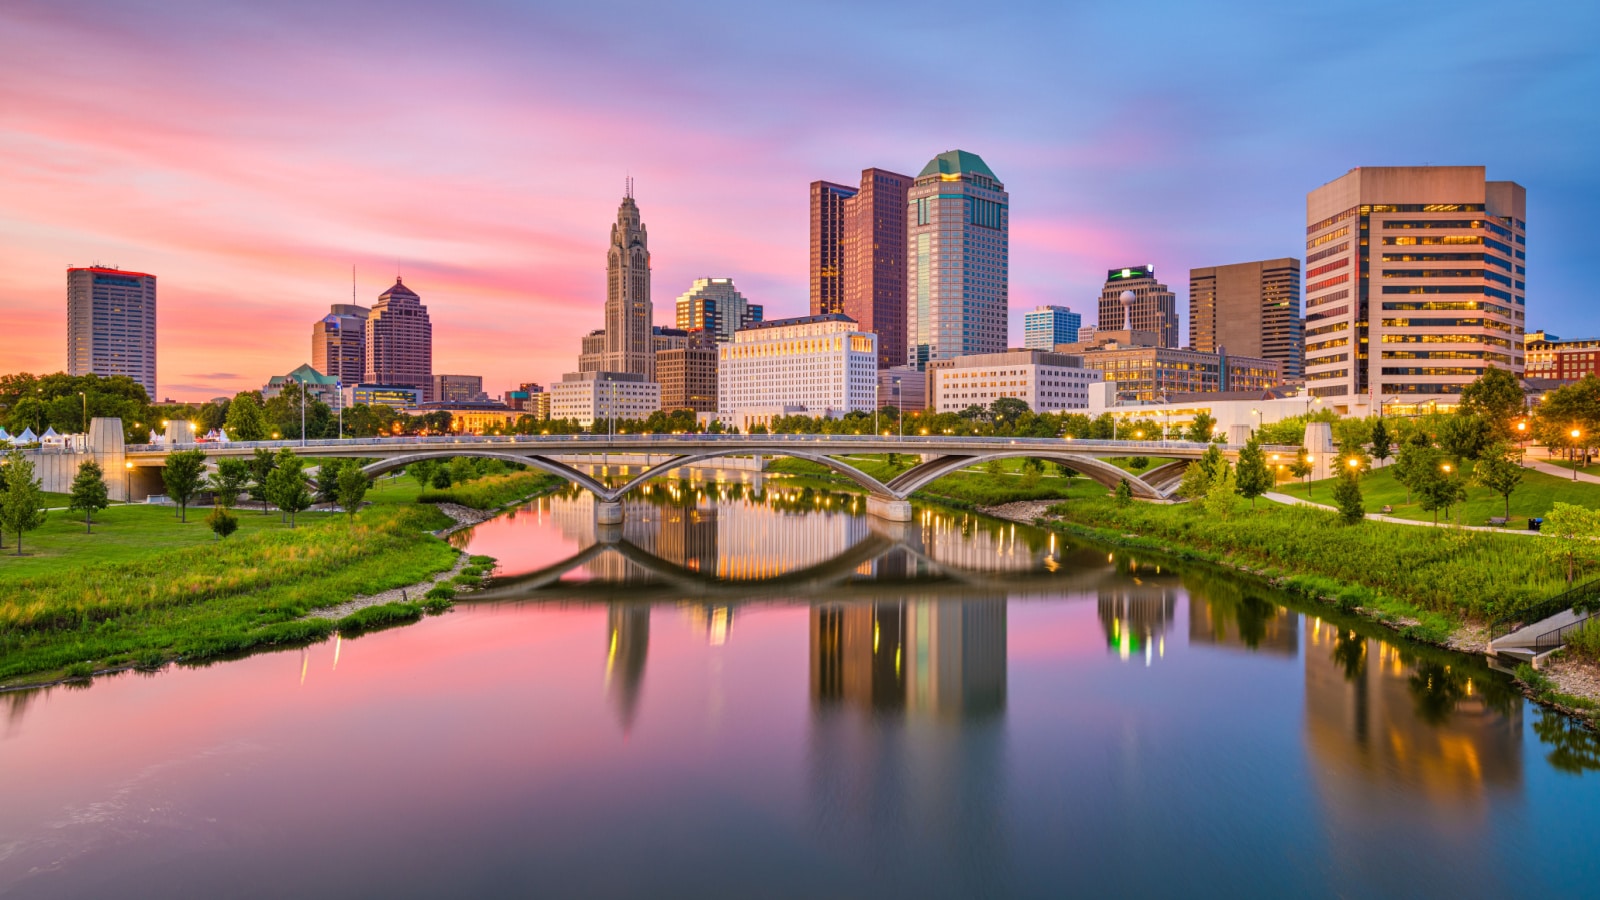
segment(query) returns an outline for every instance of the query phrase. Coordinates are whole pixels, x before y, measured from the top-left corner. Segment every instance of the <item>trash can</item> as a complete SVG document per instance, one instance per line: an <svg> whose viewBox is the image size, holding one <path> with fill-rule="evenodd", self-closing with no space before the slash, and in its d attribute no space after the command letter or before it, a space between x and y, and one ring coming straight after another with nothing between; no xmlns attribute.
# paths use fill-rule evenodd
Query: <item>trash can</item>
<svg viewBox="0 0 1600 900"><path fill-rule="evenodd" d="M1542 517L1529 517L1528 522L1527 529L1531 531L1540 531L1544 520Z"/></svg>

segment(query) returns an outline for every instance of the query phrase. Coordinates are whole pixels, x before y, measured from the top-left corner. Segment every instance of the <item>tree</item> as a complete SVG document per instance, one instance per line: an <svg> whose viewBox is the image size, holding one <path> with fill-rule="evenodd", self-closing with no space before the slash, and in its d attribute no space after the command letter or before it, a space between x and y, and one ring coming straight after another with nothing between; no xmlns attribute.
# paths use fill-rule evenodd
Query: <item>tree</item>
<svg viewBox="0 0 1600 900"><path fill-rule="evenodd" d="M352 521L362 502L369 486L369 481L358 465L350 464L345 466L339 471L337 481L337 499L339 504L347 513Z"/></svg>
<svg viewBox="0 0 1600 900"><path fill-rule="evenodd" d="M1548 553L1556 560L1565 563L1567 583L1573 583L1580 558L1591 555L1600 536L1600 511L1562 502L1557 502L1545 516L1541 531L1549 540L1545 545Z"/></svg>
<svg viewBox="0 0 1600 900"><path fill-rule="evenodd" d="M1492 440L1506 441L1511 438L1514 421L1523 413L1524 395L1518 378L1508 369L1489 367L1475 381L1462 388L1460 410L1485 422Z"/></svg>
<svg viewBox="0 0 1600 900"><path fill-rule="evenodd" d="M453 483L452 475L450 469L445 466L440 466L433 471L431 479L431 486L436 489L442 490L451 487Z"/></svg>
<svg viewBox="0 0 1600 900"><path fill-rule="evenodd" d="M225 508L230 508L236 504L240 495L248 484L252 476L250 462L243 459L227 458L218 461L217 471L209 477L208 484L214 495L218 504Z"/></svg>
<svg viewBox="0 0 1600 900"><path fill-rule="evenodd" d="M338 490L339 478L346 465L355 462L339 459L330 459L323 463L318 471L315 496L317 503L333 504L338 502Z"/></svg>
<svg viewBox="0 0 1600 900"><path fill-rule="evenodd" d="M1150 463L1149 458L1142 456L1134 456L1129 461L1129 466L1135 473L1140 472L1149 467Z"/></svg>
<svg viewBox="0 0 1600 900"><path fill-rule="evenodd" d="M1504 498L1505 506L1505 517L1509 519L1509 497L1519 485L1523 476L1523 469L1514 459L1512 449L1507 444L1497 443L1484 452L1474 467L1473 478L1476 483L1490 489Z"/></svg>
<svg viewBox="0 0 1600 900"><path fill-rule="evenodd" d="M1132 494L1131 487L1128 481L1124 478L1119 480L1118 484L1115 490L1115 503L1120 506L1126 506L1130 504L1132 500Z"/></svg>
<svg viewBox="0 0 1600 900"><path fill-rule="evenodd" d="M1230 516L1236 503L1237 483L1235 469L1224 460L1212 480L1204 499L1204 505L1207 513L1216 518L1225 519Z"/></svg>
<svg viewBox="0 0 1600 900"><path fill-rule="evenodd" d="M1196 442L1209 442L1212 438L1216 420L1208 413L1203 412L1196 415L1187 431L1186 436L1189 441Z"/></svg>
<svg viewBox="0 0 1600 900"><path fill-rule="evenodd" d="M1413 488L1420 506L1425 511L1434 512L1434 524L1438 525L1438 512L1444 509L1447 518L1451 507L1465 499L1466 491L1458 467L1441 462L1433 465L1419 464L1413 479ZM1442 460L1442 454L1434 450L1433 461Z"/></svg>
<svg viewBox="0 0 1600 900"><path fill-rule="evenodd" d="M1292 477L1303 480L1307 478L1314 471L1314 467L1309 456L1303 453L1296 456L1295 461L1289 464L1288 471ZM1308 496L1310 495L1310 488L1307 484Z"/></svg>
<svg viewBox="0 0 1600 900"><path fill-rule="evenodd" d="M438 460L427 459L407 464L405 471L415 479L420 487L426 489L432 485L435 470L439 468Z"/></svg>
<svg viewBox="0 0 1600 900"><path fill-rule="evenodd" d="M1208 448L1202 456L1186 468L1177 491L1178 495L1190 500L1200 500L1207 496L1215 479L1226 463L1217 447L1213 446Z"/></svg>
<svg viewBox="0 0 1600 900"><path fill-rule="evenodd" d="M71 486L69 508L75 511L81 511L85 514L86 533L92 533L92 513L104 509L109 505L108 489L103 479L103 473L99 465L92 460L86 460L80 465L76 476Z"/></svg>
<svg viewBox="0 0 1600 900"><path fill-rule="evenodd" d="M1457 461L1476 460L1492 441L1493 435L1488 422L1479 416L1464 412L1459 412L1455 415L1445 418L1440 427L1438 438L1440 448Z"/></svg>
<svg viewBox="0 0 1600 900"><path fill-rule="evenodd" d="M290 527L294 529L296 514L309 508L313 499L309 489L308 481L303 469L302 461L291 456L288 465L280 458L277 468L269 475L267 491L273 502L283 513L287 514Z"/></svg>
<svg viewBox="0 0 1600 900"><path fill-rule="evenodd" d="M1352 524L1362 521L1365 515L1362 493L1359 482L1359 469L1354 467L1344 467L1338 477L1332 494L1341 519L1345 524Z"/></svg>
<svg viewBox="0 0 1600 900"><path fill-rule="evenodd" d="M179 451L168 454L163 472L163 480L168 494L178 506L181 521L186 522L186 513L187 505L201 487L203 483L206 454L200 449L185 451Z"/></svg>
<svg viewBox="0 0 1600 900"><path fill-rule="evenodd" d="M0 523L16 535L16 555L21 556L23 552L23 533L40 527L46 519L40 480L36 478L33 464L23 452L14 450L9 455L6 462L6 492L0 499Z"/></svg>
<svg viewBox="0 0 1600 900"><path fill-rule="evenodd" d="M224 429L231 440L242 441L259 441L265 439L268 434L265 417L258 392L254 391L239 392L229 404L224 424Z"/></svg>
<svg viewBox="0 0 1600 900"><path fill-rule="evenodd" d="M1274 479L1258 440L1253 436L1240 452L1237 466L1236 477L1238 493L1251 501L1252 508L1255 508L1255 499L1273 487Z"/></svg>
<svg viewBox="0 0 1600 900"><path fill-rule="evenodd" d="M271 474L276 468L278 464L277 458L271 451L264 448L257 448L248 463L251 475L250 493L261 502L261 512L265 516L270 498L268 484Z"/></svg>
<svg viewBox="0 0 1600 900"><path fill-rule="evenodd" d="M207 518L206 523L214 533L219 541L224 539L236 531L239 526L239 519L234 516L223 506L217 506Z"/></svg>
<svg viewBox="0 0 1600 900"><path fill-rule="evenodd" d="M1381 463L1389 458L1391 454L1391 447L1390 436L1383 420L1380 418L1374 423L1371 435L1371 456Z"/></svg>

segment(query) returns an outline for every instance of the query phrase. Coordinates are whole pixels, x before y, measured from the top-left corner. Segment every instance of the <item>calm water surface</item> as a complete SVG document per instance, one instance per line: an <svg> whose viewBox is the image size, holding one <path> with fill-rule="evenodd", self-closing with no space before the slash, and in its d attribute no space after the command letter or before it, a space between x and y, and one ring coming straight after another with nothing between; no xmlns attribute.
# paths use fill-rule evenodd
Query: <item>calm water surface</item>
<svg viewBox="0 0 1600 900"><path fill-rule="evenodd" d="M469 547L502 560L495 596L410 627L213 665L97 680L92 687L0 695L0 894L19 896L827 896L1593 896L1600 887L1600 753L1592 737L1529 705L1474 659L1390 642L1363 625L1284 607L1276 594L1207 570L1185 569L988 520L929 511L907 527L865 519L850 499L770 485L760 497L663 486L626 509L626 526L597 534L586 497L547 498L470 533Z"/></svg>

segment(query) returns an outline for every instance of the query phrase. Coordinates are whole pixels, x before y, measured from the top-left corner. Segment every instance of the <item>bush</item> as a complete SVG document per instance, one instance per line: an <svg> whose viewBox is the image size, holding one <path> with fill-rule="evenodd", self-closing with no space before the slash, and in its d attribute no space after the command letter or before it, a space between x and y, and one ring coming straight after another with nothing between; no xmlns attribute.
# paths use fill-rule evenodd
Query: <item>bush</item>
<svg viewBox="0 0 1600 900"><path fill-rule="evenodd" d="M337 630L342 634L351 635L376 628L418 620L423 615L423 608L420 604L397 602L393 602L359 609L340 619L336 624Z"/></svg>
<svg viewBox="0 0 1600 900"><path fill-rule="evenodd" d="M426 600L453 600L456 594L455 588L448 584L440 584L430 589L424 596Z"/></svg>
<svg viewBox="0 0 1600 900"><path fill-rule="evenodd" d="M418 496L421 503L450 503L482 510L494 509L563 484L564 480L546 473L529 471L487 476L471 481L459 483L443 488L426 489Z"/></svg>
<svg viewBox="0 0 1600 900"><path fill-rule="evenodd" d="M1581 627L1570 632L1566 636L1568 650L1573 654L1595 662L1600 662L1600 618L1592 618Z"/></svg>

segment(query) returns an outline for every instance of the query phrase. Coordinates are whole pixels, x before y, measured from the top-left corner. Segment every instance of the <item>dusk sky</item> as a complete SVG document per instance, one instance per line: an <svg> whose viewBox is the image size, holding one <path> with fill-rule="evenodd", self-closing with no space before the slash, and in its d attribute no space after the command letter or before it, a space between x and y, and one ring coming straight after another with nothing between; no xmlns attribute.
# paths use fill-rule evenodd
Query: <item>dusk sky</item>
<svg viewBox="0 0 1600 900"><path fill-rule="evenodd" d="M0 22L0 373L65 368L65 268L99 262L158 275L160 394L195 400L252 388L309 360L311 323L351 295L351 265L365 306L401 272L432 313L435 373L483 374L489 393L575 371L580 335L602 324L607 233L629 174L650 235L656 324L673 324L673 301L696 276L729 276L773 318L807 312L807 183L820 178L852 184L867 165L914 174L936 153L958 147L982 155L1010 193L1012 342L1021 344L1021 312L1039 303L1067 304L1090 320L1107 267L1148 263L1177 292L1186 334L1189 267L1304 254L1305 193L1359 165L1476 164L1528 188L1528 325L1571 337L1595 333L1592 220L1600 206L1600 3L1228 3L758 3L302 2L5 0Z"/></svg>

